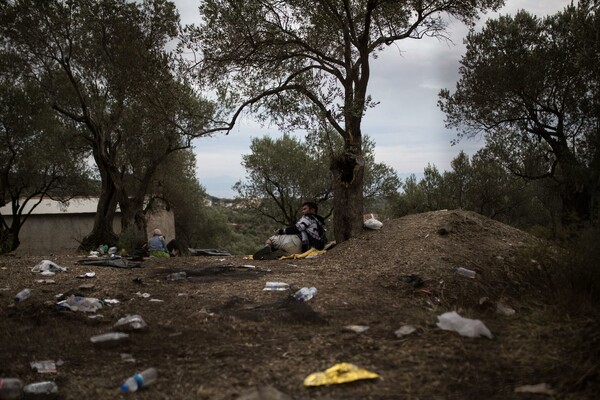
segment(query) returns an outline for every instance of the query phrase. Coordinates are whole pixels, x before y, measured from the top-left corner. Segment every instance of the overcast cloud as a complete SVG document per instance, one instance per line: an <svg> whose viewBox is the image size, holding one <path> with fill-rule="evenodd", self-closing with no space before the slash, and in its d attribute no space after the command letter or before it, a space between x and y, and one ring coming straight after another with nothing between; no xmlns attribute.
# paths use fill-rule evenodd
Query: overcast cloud
<svg viewBox="0 0 600 400"><path fill-rule="evenodd" d="M457 146L451 146L450 141L457 135L444 127L444 114L437 108L438 92L443 88L453 89L458 78L459 61L464 51L463 39L467 33L467 28L455 20L449 27L450 37L454 43L441 42L435 39L405 40L385 50L372 64L369 92L378 105L367 111L362 126L363 132L375 141L375 160L392 166L402 179L414 172L419 178L428 163L436 165L440 171L449 170L451 161L461 149L471 155L482 145L481 141L473 140L463 141ZM195 151L197 155L197 177L212 196L232 198L236 193L230 188L237 180L244 179L245 171L241 165L242 155L248 154L251 138L279 134L276 130L262 127L247 119L240 122L228 135L220 134L213 137L200 138L195 141ZM521 8L540 16L553 14L570 4L572 0L507 0L505 7L500 10L500 14L513 14ZM199 18L196 1L175 0L183 24L196 23ZM483 19L499 15L495 13L486 15Z"/></svg>

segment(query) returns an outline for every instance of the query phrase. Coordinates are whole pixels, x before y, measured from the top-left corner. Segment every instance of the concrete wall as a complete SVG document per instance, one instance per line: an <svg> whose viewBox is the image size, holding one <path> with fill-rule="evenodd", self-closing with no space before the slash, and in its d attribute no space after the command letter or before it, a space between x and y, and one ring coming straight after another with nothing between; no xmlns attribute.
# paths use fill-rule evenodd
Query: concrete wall
<svg viewBox="0 0 600 400"><path fill-rule="evenodd" d="M93 227L94 215L87 213L85 214L31 214L22 227L19 236L21 244L15 253L22 254L40 255L75 253L83 237L90 233ZM174 216L172 211L163 210L146 217L150 236L155 228L159 228L166 237L168 241L175 238ZM112 227L116 233L120 233L120 219L117 214ZM6 215L6 220L9 225L12 218Z"/></svg>

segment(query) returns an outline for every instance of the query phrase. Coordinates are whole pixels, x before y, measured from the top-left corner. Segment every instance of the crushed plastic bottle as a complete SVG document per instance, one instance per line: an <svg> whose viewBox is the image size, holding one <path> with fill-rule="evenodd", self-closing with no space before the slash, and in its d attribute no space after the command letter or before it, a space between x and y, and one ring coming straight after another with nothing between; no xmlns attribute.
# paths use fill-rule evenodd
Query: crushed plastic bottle
<svg viewBox="0 0 600 400"><path fill-rule="evenodd" d="M476 272L462 267L459 267L454 270L459 274L469 278L475 278L476 274Z"/></svg>
<svg viewBox="0 0 600 400"><path fill-rule="evenodd" d="M89 339L93 344L104 347L108 347L120 344L129 340L129 334L120 332L109 332L109 333L93 336Z"/></svg>
<svg viewBox="0 0 600 400"><path fill-rule="evenodd" d="M265 291L285 291L290 289L290 284L285 282L281 282L269 281L271 282L266 282L265 287L262 289Z"/></svg>
<svg viewBox="0 0 600 400"><path fill-rule="evenodd" d="M183 272L172 273L168 275L167 276L167 280L174 281L179 280L183 280L187 278L187 276L186 272L183 271Z"/></svg>
<svg viewBox="0 0 600 400"><path fill-rule="evenodd" d="M22 390L23 386L23 380L16 378L0 378L0 399L5 400L14 399L18 399L21 395Z"/></svg>
<svg viewBox="0 0 600 400"><path fill-rule="evenodd" d="M14 299L15 303L18 303L23 301L27 299L31 296L31 292L30 289L24 289L22 290L16 294Z"/></svg>
<svg viewBox="0 0 600 400"><path fill-rule="evenodd" d="M293 298L299 301L305 302L311 299L316 295L317 291L318 290L314 287L304 287L300 289L293 295Z"/></svg>
<svg viewBox="0 0 600 400"><path fill-rule="evenodd" d="M120 319L115 323L114 328L119 331L139 331L147 329L147 325L140 315L129 315Z"/></svg>
<svg viewBox="0 0 600 400"><path fill-rule="evenodd" d="M42 398L47 398L52 395L58 395L58 387L56 383L52 381L44 381L40 382L32 383L27 385L23 388L23 392L27 397Z"/></svg>
<svg viewBox="0 0 600 400"><path fill-rule="evenodd" d="M121 390L123 393L134 392L147 386L155 382L157 378L157 370L154 368L149 368L127 379L121 386Z"/></svg>

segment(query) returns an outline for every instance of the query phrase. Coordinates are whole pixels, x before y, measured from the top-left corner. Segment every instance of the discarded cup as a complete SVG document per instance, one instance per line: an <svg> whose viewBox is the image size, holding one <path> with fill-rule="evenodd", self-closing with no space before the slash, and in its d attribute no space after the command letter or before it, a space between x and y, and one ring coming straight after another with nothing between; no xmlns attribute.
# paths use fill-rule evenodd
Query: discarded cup
<svg viewBox="0 0 600 400"><path fill-rule="evenodd" d="M90 337L91 342L95 345L108 347L120 344L129 341L129 334L120 332L111 332L103 334Z"/></svg>
<svg viewBox="0 0 600 400"><path fill-rule="evenodd" d="M145 322L140 315L129 315L120 319L115 323L114 328L119 331L139 331L147 329L148 326Z"/></svg>
<svg viewBox="0 0 600 400"><path fill-rule="evenodd" d="M14 299L15 303L18 303L23 301L27 299L31 296L31 292L30 289L24 289L19 292L16 295Z"/></svg>

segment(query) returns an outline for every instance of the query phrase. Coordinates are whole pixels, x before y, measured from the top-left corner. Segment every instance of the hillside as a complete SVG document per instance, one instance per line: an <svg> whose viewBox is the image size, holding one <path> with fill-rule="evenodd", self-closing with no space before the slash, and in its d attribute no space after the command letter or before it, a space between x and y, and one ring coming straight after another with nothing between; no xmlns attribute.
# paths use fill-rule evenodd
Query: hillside
<svg viewBox="0 0 600 400"><path fill-rule="evenodd" d="M547 244L523 232L469 211L437 211L386 221L380 231L369 231L337 246L318 258L298 260L249 261L238 257L190 257L144 260L143 268L125 269L77 265L82 256L0 257L0 377L19 377L27 382L55 379L63 399L117 399L119 384L133 373L154 365L160 373L157 383L134 395L140 399L466 399L535 399L539 398L590 399L600 390L598 365L600 350L599 323L588 313L568 308L547 289L548 267L559 254ZM340 362L351 363L380 375L379 379L312 388L303 386L303 379L313 372L322 371ZM147 332L133 333L130 341L111 348L95 347L89 337L111 331L115 321L128 314L140 314L149 326ZM436 327L438 315L455 310L462 316L482 320L494 338L470 338ZM103 317L91 319L82 312L56 311L55 298L60 293L80 293L86 296L120 301L97 311ZM288 292L262 291L267 281L283 281L295 288L316 286L317 296L303 304L291 300ZM50 277L55 284L36 283L43 278L29 270L44 258L68 268L67 272ZM30 367L30 361L63 360L55 374L40 375ZM514 392L517 387L545 383L553 395ZM23 287L32 288L33 296L24 302L13 306L11 297ZM167 281L168 273L186 271L187 280ZM456 273L457 266L476 271L474 280ZM395 332L406 324L417 330L400 338ZM351 324L369 327L360 334L344 328ZM497 312L498 304L513 309L513 316ZM91 280L76 278L86 272L97 273ZM267 395L269 385L282 392ZM251 390L263 387L263 398Z"/></svg>

